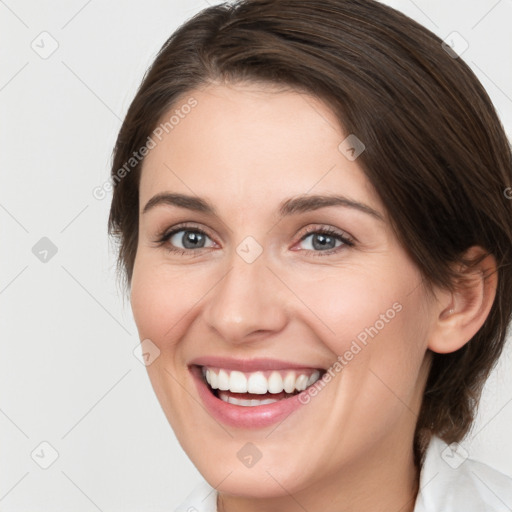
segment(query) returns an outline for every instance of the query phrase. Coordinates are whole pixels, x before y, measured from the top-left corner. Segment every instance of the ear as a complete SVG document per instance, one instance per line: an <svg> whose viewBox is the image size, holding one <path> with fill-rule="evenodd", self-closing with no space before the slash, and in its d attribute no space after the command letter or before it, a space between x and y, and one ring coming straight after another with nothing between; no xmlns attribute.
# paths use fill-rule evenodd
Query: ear
<svg viewBox="0 0 512 512"><path fill-rule="evenodd" d="M455 291L441 290L436 290L435 318L429 338L428 348L434 352L441 353L448 353L456 351L465 345L478 331L484 323L490 311L495 298L497 285L497 268L494 256L478 246L474 246L467 250L463 257L464 261L474 261L481 259L479 263L470 266L462 264L459 270L460 279L456 284Z"/></svg>

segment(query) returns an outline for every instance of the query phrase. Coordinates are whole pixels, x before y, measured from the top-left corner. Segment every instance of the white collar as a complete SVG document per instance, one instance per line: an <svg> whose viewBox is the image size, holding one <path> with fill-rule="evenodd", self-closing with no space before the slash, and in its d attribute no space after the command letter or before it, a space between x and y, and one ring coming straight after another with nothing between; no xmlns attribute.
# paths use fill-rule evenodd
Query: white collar
<svg viewBox="0 0 512 512"><path fill-rule="evenodd" d="M512 510L512 477L506 475L486 464L471 458L470 448L466 448L464 442L448 445L435 435L430 441L423 466L420 475L420 488L416 501L414 512L503 512Z"/></svg>

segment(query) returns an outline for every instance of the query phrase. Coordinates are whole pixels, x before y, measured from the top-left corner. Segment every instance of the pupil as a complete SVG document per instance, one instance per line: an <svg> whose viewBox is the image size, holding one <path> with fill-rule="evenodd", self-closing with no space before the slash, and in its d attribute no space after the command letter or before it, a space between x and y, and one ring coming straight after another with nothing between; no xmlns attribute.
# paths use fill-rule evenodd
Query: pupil
<svg viewBox="0 0 512 512"><path fill-rule="evenodd" d="M335 240L333 237L322 234L318 234L314 236L313 241L313 247L316 249L325 249L334 248L335 246Z"/></svg>
<svg viewBox="0 0 512 512"><path fill-rule="evenodd" d="M193 248L202 247L201 243L199 242L204 242L204 238L202 234L194 232L188 231L183 236L183 243L184 247L189 248Z"/></svg>

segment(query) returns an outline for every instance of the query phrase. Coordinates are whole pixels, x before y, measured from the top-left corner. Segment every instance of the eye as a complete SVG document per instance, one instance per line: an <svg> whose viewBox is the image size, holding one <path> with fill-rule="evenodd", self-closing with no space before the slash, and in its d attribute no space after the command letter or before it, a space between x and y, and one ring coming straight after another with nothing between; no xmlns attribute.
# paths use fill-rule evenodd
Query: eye
<svg viewBox="0 0 512 512"><path fill-rule="evenodd" d="M353 241L344 234L332 228L318 228L314 227L307 230L307 233L301 239L300 243L302 243L305 250L324 254L314 254L317 255L322 255L331 254L339 251L344 246L352 246L354 245Z"/></svg>
<svg viewBox="0 0 512 512"><path fill-rule="evenodd" d="M196 250L215 246L215 242L202 230L197 228L180 226L166 233L159 238L158 242L162 244L166 244L168 251L175 252L182 254ZM207 245L209 240L211 245Z"/></svg>
<svg viewBox="0 0 512 512"><path fill-rule="evenodd" d="M165 245L168 251L176 253L193 255L197 250L215 247L216 244L206 232L199 228L188 226L178 226L173 229L159 236L157 242L160 245ZM354 243L349 236L332 228L326 227L321 228L315 227L311 227L306 230L299 243L303 245L302 249L312 253L314 256L323 256L338 252L345 246L352 247Z"/></svg>

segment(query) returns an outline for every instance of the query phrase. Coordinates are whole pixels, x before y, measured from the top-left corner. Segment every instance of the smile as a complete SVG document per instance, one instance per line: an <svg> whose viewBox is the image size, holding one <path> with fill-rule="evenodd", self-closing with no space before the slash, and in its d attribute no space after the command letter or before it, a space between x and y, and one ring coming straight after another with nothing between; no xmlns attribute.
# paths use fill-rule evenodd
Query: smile
<svg viewBox="0 0 512 512"><path fill-rule="evenodd" d="M239 406L252 407L270 404L294 396L319 380L321 374L319 370L314 369L306 370L290 370L258 371L249 373L233 370L216 368L202 367L202 375L215 396L225 402Z"/></svg>
<svg viewBox="0 0 512 512"><path fill-rule="evenodd" d="M304 407L304 403L301 399L301 394L308 392L308 388L314 385L327 371L322 368L309 368L301 365L266 359L250 360L239 360L228 358L209 357L196 359L189 364L189 370L195 383L205 411L216 420L232 427L247 429L263 428L282 421L292 413Z"/></svg>

